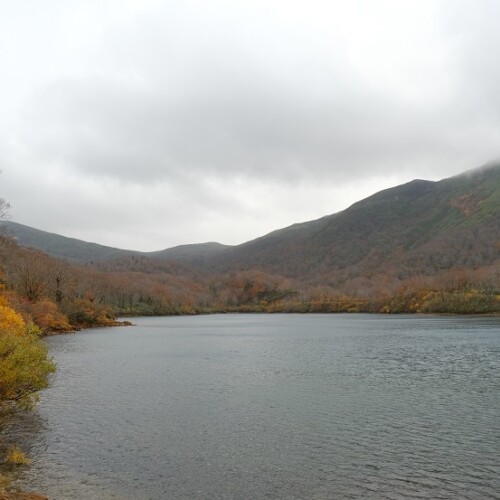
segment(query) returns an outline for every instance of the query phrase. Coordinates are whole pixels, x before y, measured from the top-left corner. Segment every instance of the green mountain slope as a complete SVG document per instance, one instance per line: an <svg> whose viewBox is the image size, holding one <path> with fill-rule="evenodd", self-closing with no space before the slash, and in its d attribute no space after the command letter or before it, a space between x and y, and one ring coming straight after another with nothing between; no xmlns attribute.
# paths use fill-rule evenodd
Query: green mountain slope
<svg viewBox="0 0 500 500"><path fill-rule="evenodd" d="M398 265L402 273L431 273L457 265L468 266L492 264L499 256L500 226L500 164L493 164L438 182L418 180L380 192L353 205L340 213L271 233L263 237L236 247L225 255L219 268L258 269L298 278L307 277L320 282L322 275L338 271L352 275L376 271Z"/></svg>

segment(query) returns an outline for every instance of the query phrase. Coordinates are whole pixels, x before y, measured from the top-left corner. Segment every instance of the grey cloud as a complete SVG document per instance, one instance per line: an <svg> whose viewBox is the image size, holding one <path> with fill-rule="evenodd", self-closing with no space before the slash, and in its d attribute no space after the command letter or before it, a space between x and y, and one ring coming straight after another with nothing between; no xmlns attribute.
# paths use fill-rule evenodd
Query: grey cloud
<svg viewBox="0 0 500 500"><path fill-rule="evenodd" d="M250 219L263 186L290 191L281 205L290 204L307 191L303 205L315 204L318 189L356 186L361 179L430 177L437 178L455 174L499 156L500 114L500 71L496 61L500 40L496 22L500 14L500 5L492 0L412 3L410 8L440 6L436 14L431 8L433 40L415 38L428 46L408 46L408 53L391 59L391 50L397 51L398 32L394 30L394 41L369 54L368 62L355 60L356 37L341 29L344 18L320 25L318 12L332 8L338 17L344 7L364 12L371 2L312 2L300 7L301 3L276 2L274 13L262 2L176 2L129 5L130 12L119 3L105 2L104 14L97 15L100 3L81 3L88 19L96 14L95 36L79 44L70 69L65 70L72 52L61 56L61 67L39 77L30 89L30 98L16 103L16 118L0 118L0 129L7 139L0 146L0 168L19 171L64 171L76 185L79 178L98 185L109 185L110 204L100 202L84 191L62 199L77 212L75 196L89 211L87 218L82 215L78 223L90 229L97 214L104 213L113 227L138 226L148 213L162 212L155 221L166 219L175 234L180 218L201 234L218 217L230 226L228 215ZM150 190L151 204L132 213L116 191L132 194L134 186ZM371 37L384 37L384 26L373 25ZM19 200L28 207L30 194L18 188ZM72 7L64 3L62 20L71 19ZM64 219L55 208L47 208L53 221ZM55 51L65 40L54 38L47 47ZM43 71L43 61L32 62L37 72ZM281 19L295 8L297 18ZM351 26L356 36L364 35L357 25ZM249 190L233 189L237 180ZM88 27L78 25L83 40ZM62 27L54 27L59 36L65 36ZM370 49L370 38L360 48ZM71 227L70 216L63 226ZM379 70L376 61L386 64ZM271 204L268 213L278 208Z"/></svg>
<svg viewBox="0 0 500 500"><path fill-rule="evenodd" d="M236 77L226 68L226 74L210 82L200 74L198 87L191 86L189 94L173 99L159 79L155 92L147 92L113 80L62 81L36 98L38 102L26 117L31 126L28 134L37 140L37 153L47 161L58 160L67 166L90 174L124 178L139 182L154 182L160 179L182 177L185 171L216 175L236 174L281 179L313 175L334 180L357 173L375 173L397 168L407 155L415 162L426 163L434 156L439 158L440 140L449 130L436 109L415 109L412 105L372 91L369 84L354 77L330 96L318 96L307 84L295 89L293 82L268 80L249 68L245 75ZM452 126L459 132L463 125L459 123ZM331 87L339 86L334 80Z"/></svg>

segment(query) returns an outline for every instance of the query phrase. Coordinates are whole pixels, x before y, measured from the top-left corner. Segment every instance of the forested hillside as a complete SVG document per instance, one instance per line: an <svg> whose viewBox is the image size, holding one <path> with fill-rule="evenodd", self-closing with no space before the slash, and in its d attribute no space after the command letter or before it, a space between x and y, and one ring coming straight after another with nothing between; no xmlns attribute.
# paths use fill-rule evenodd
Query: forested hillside
<svg viewBox="0 0 500 500"><path fill-rule="evenodd" d="M473 269L478 266L491 265L499 258L500 224L500 165L495 164L438 182L417 180L376 194L351 206L343 212L307 223L298 224L236 247L225 254L221 268L258 268L284 274L291 277L304 279L311 283L328 282L334 285L340 285L349 279L383 271L400 279L418 275L430 276L458 265Z"/></svg>
<svg viewBox="0 0 500 500"><path fill-rule="evenodd" d="M288 227L235 247L211 243L181 246L157 252L145 253L115 249L46 233L10 223L6 228L17 237L3 236L0 247L1 280L10 304L46 331L64 331L75 327L112 323L116 315L152 314L187 314L224 311L311 312L319 311L428 312L485 313L500 311L500 165L494 164L451 178L436 182L418 180L380 192L336 214ZM65 255L66 261L54 257Z"/></svg>

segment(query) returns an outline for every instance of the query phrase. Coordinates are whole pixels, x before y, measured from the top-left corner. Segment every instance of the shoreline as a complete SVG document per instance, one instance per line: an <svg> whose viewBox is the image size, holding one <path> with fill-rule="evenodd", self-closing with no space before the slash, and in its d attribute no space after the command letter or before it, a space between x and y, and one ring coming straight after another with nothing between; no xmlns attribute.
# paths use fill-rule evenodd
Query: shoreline
<svg viewBox="0 0 500 500"><path fill-rule="evenodd" d="M55 336L60 335L74 334L83 330L101 328L111 327L134 326L131 322L126 320L122 321L115 320L111 323L101 324L97 324L79 325L70 330L48 330L43 333L43 337Z"/></svg>
<svg viewBox="0 0 500 500"><path fill-rule="evenodd" d="M0 500L48 500L50 499L46 496L36 492L32 492L10 491L4 491L0 490Z"/></svg>

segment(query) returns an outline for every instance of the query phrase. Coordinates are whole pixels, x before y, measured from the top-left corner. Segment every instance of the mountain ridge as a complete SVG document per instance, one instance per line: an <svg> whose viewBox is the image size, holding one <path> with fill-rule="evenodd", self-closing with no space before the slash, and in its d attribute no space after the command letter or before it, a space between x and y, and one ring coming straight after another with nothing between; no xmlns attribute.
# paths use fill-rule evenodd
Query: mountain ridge
<svg viewBox="0 0 500 500"><path fill-rule="evenodd" d="M3 226L7 235L12 237L22 246L38 249L54 257L66 259L71 262L84 264L119 258L137 256L156 258L179 258L212 254L229 246L216 242L211 242L179 245L156 251L147 252L118 248L65 236L52 232L40 230L14 221L3 221L1 226Z"/></svg>
<svg viewBox="0 0 500 500"><path fill-rule="evenodd" d="M234 246L213 242L178 246L152 252L142 252L115 248L48 233L12 222L5 224L21 245L40 249L54 256L81 263L102 262L136 257L166 261L176 261L195 268L220 272L255 269L291 277L318 280L320 276L334 272L344 276L336 277L337 281L361 273L372 272L376 268L389 268L392 262L399 262L403 273L409 274L416 261L426 274L454 265L474 266L469 254L477 254L476 260L490 264L498 257L497 244L500 226L500 162L491 162L484 166L438 181L417 179L376 193L354 203L344 210L313 220L294 224L275 230L260 237Z"/></svg>
<svg viewBox="0 0 500 500"><path fill-rule="evenodd" d="M500 213L500 164L439 181L429 181L415 180L377 193L353 204L345 210L302 225L292 240L276 239L280 232L274 232L230 250L225 256L226 262L233 260L232 265L248 269L255 267L296 277L317 274L361 265L363 270L383 263L391 253L398 251L410 252L418 250L422 245L434 242L436 247L433 253L447 253L447 246L436 237L446 235L450 248L456 247L458 237L467 238L471 230L488 228L498 240ZM491 236L487 237L480 231L482 236L473 245L490 244ZM313 255L315 259L308 259L307 255ZM457 257L457 263L465 260Z"/></svg>

